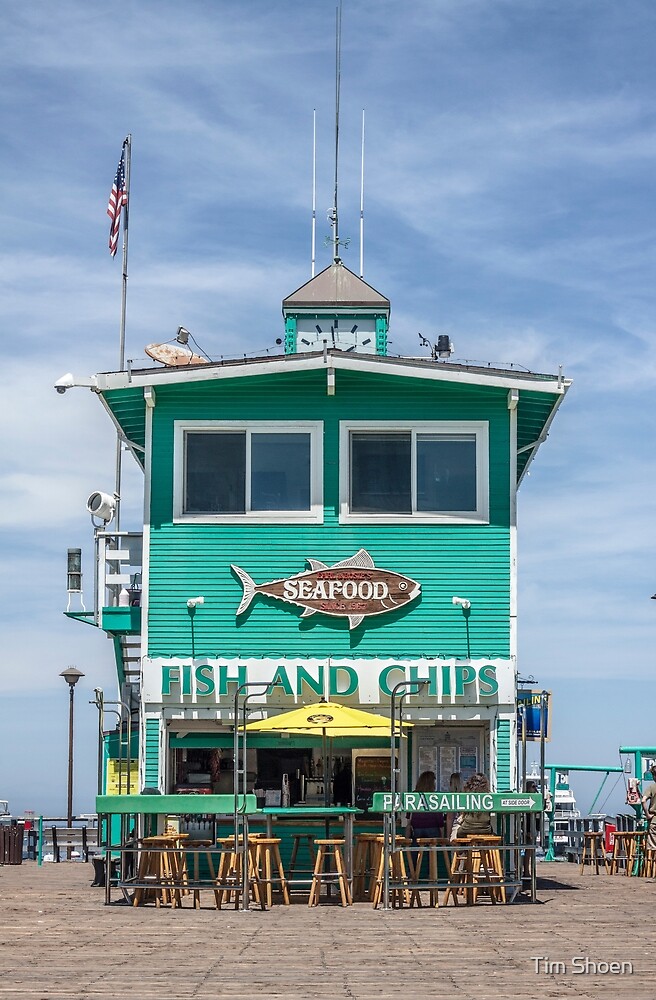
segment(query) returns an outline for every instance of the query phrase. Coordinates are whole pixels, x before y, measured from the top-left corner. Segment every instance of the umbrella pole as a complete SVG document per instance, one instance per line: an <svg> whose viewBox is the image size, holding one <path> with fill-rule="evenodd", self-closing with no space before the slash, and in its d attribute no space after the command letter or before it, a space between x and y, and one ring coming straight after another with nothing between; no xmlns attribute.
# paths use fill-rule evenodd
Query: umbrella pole
<svg viewBox="0 0 656 1000"><path fill-rule="evenodd" d="M328 762L327 739L326 728L323 726L322 733L322 745L323 765L324 787L324 806L328 807L330 803L329 799L328 782L329 778L328 769Z"/></svg>

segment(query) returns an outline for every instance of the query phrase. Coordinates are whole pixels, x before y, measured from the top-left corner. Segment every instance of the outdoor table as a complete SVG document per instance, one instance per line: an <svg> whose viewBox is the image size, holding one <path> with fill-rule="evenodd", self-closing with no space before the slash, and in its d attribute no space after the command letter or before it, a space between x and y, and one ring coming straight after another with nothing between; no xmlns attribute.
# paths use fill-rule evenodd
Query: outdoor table
<svg viewBox="0 0 656 1000"><path fill-rule="evenodd" d="M96 799L96 809L99 820L99 831L104 831L102 846L105 854L105 904L111 903L110 859L114 855L120 855L121 860L135 849L122 842L112 843L112 816L135 817L138 826L144 826L147 817L151 818L156 834L162 835L166 816L204 815L208 814L232 819L236 804L241 815L252 816L257 812L255 795L251 794L235 796L231 794L214 794L210 795L186 794L157 795L152 794L136 794L132 795L99 795ZM137 879L126 879L122 869L117 888L124 892L130 889L150 888L150 884L142 882L140 886ZM189 883L188 874L181 877L181 888L188 889L215 888L213 883ZM210 847L203 847L204 852L212 851Z"/></svg>
<svg viewBox="0 0 656 1000"><path fill-rule="evenodd" d="M345 847L345 860L348 882L351 889L353 873L353 828L354 816L362 814L362 810L355 807L333 806L311 806L299 805L287 807L264 807L257 812L265 817L266 823L267 837L273 837L273 824L275 820L317 819L324 820L326 825L326 837L328 837L331 822L339 822L343 824ZM290 885L299 884L303 881L311 881L291 878Z"/></svg>

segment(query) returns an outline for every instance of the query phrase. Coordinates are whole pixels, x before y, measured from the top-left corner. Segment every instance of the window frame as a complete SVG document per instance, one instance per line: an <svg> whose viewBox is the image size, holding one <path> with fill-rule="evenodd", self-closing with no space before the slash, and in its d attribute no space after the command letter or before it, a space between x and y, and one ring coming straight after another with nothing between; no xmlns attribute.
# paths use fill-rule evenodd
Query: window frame
<svg viewBox="0 0 656 1000"><path fill-rule="evenodd" d="M323 499L323 425L321 421L217 420L175 420L174 425L174 466L173 523L239 524L304 523L323 523L324 514ZM185 513L186 456L185 437L186 433L215 433L223 431L228 433L245 431L246 437L246 462L245 469L247 510L243 513ZM301 511L286 510L278 511L248 511L251 489L251 451L250 440L253 433L268 433L307 433L310 437L310 509Z"/></svg>
<svg viewBox="0 0 656 1000"><path fill-rule="evenodd" d="M410 522L414 524L489 524L489 425L487 421L441 421L340 421L340 481L339 524L398 524ZM351 469L352 461L351 432L380 432L411 432L411 499L412 511L407 513L376 513L350 512ZM417 436L423 434L440 435L467 434L475 436L476 452L476 507L475 511L431 512L417 511Z"/></svg>

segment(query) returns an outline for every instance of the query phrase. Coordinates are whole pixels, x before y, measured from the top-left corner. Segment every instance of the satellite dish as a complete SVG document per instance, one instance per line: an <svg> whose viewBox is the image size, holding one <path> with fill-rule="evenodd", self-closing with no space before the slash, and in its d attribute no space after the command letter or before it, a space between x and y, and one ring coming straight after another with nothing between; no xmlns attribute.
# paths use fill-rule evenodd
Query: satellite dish
<svg viewBox="0 0 656 1000"><path fill-rule="evenodd" d="M155 343L145 346L145 353L150 357L168 367L177 367L181 366L207 364L207 359L197 355L179 344L157 344Z"/></svg>

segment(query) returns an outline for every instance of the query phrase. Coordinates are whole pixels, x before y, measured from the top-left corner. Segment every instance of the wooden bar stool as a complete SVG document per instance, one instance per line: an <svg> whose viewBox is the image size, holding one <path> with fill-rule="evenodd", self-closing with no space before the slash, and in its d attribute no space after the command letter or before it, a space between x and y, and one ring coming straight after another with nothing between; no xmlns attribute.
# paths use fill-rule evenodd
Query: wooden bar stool
<svg viewBox="0 0 656 1000"><path fill-rule="evenodd" d="M342 906L352 905L352 900L346 874L342 849L345 843L345 839L315 839L314 843L317 848L317 853L308 905L315 906L319 904L322 881L329 885L337 881L339 886ZM331 858L334 858L335 871L331 872L329 868ZM328 864L328 870L324 871L324 864Z"/></svg>
<svg viewBox="0 0 656 1000"><path fill-rule="evenodd" d="M502 838L494 835L479 835L468 838L472 845L478 848L478 851L472 852L472 866L473 882L478 883L473 890L474 903L475 902L479 888L487 891L492 902L495 903L499 900L504 903L506 902L506 891L503 885L504 875L501 853L497 848L502 844Z"/></svg>
<svg viewBox="0 0 656 1000"><path fill-rule="evenodd" d="M495 849L503 842L500 837L490 835L462 838L454 842L456 846L451 861L449 880L444 898L444 904L448 903L449 898L453 899L455 905L459 904L458 894L464 893L467 905L474 905L481 891L487 892L493 905L499 901L506 902L506 892L503 884L503 866L501 860L501 852Z"/></svg>
<svg viewBox="0 0 656 1000"><path fill-rule="evenodd" d="M656 850L651 848L647 848L644 853L644 861L642 871L643 876L651 879L656 877Z"/></svg>
<svg viewBox="0 0 656 1000"><path fill-rule="evenodd" d="M214 847L214 841L210 840L199 840L194 842L187 849L187 853L193 857L193 879L194 883L199 883L199 858L202 853L205 857L212 884L216 884L216 874L213 857L209 848ZM194 908L200 908L200 888L194 887L192 891ZM218 890L215 886L214 891L215 901L218 905Z"/></svg>
<svg viewBox="0 0 656 1000"><path fill-rule="evenodd" d="M622 872L625 875L629 875L629 858L632 852L633 843L630 831L616 831L614 835L614 840L613 849L610 866L610 874L615 875Z"/></svg>
<svg viewBox="0 0 656 1000"><path fill-rule="evenodd" d="M473 900L471 888L465 888L465 883L472 882L471 871L471 853L467 848L467 843L465 839L453 841L454 849L450 862L449 878L444 897L444 905L448 904L449 898L453 899L454 905L459 905L458 895L466 892L466 901L469 905Z"/></svg>
<svg viewBox="0 0 656 1000"><path fill-rule="evenodd" d="M292 850L288 868L288 880L291 880L294 872L296 868L299 851L304 846L307 851L310 864L308 871L313 871L316 860L316 852L314 846L314 834L293 834ZM305 871L305 869L299 869L299 871Z"/></svg>
<svg viewBox="0 0 656 1000"><path fill-rule="evenodd" d="M594 863L595 870L595 874L599 874L599 862L602 861L607 874L609 869L604 849L603 840L604 835L602 831L584 831L584 837L583 850L581 860L580 873L583 874L587 862L591 868Z"/></svg>
<svg viewBox="0 0 656 1000"><path fill-rule="evenodd" d="M410 843L406 838L397 837L395 842L398 846L396 851L390 852L390 880L401 884L391 889L391 898L392 906L401 908L404 904L411 905L411 893L408 887L408 877L402 848ZM382 900L384 885L384 836L378 836L374 844L375 854L375 868L371 881L370 896L373 908L377 908Z"/></svg>
<svg viewBox="0 0 656 1000"><path fill-rule="evenodd" d="M238 909L239 899L242 892L242 850L243 842L240 838L236 846L233 838L222 838L219 842L223 851L216 880L219 891L216 901L217 909L221 909L224 903L230 903L234 898L234 907ZM254 839L252 843L249 837L248 864L248 884L253 899L263 910L266 908L264 891L261 887L256 864L256 851L259 838Z"/></svg>
<svg viewBox="0 0 656 1000"><path fill-rule="evenodd" d="M378 838L378 834L370 833L357 834L355 846L353 874L353 895L354 901L362 901L367 898L369 879L374 867L375 844Z"/></svg>
<svg viewBox="0 0 656 1000"><path fill-rule="evenodd" d="M631 832L628 839L629 849L628 853L627 872L627 876L639 876L644 874L645 856L645 847L646 831L641 830Z"/></svg>
<svg viewBox="0 0 656 1000"><path fill-rule="evenodd" d="M164 905L182 906L181 896L188 893L187 882L186 862L179 848L183 835L161 835L141 839L141 843L144 848L140 856L136 882L152 882L152 888L136 888L133 900L133 906L139 906L153 898L157 907Z"/></svg>
<svg viewBox="0 0 656 1000"><path fill-rule="evenodd" d="M436 883L438 876L438 860L436 851L431 850L427 852L428 854L428 879L430 883ZM414 881L419 881L420 877L424 851L419 851L416 856L414 875ZM440 844L440 840L436 838L419 838L417 841L417 846L422 847L436 847ZM438 888L429 888L430 907L439 907L439 903ZM412 898L416 891L418 899L418 906L422 905L418 890L413 890L410 905L413 905Z"/></svg>
<svg viewBox="0 0 656 1000"><path fill-rule="evenodd" d="M288 888L288 883L283 867L279 849L281 838L269 838L261 837L255 841L255 869L258 875L260 892L264 889L267 905L271 908L273 892L273 883L278 881L285 905L290 905L290 900ZM277 874L273 874L274 868Z"/></svg>

